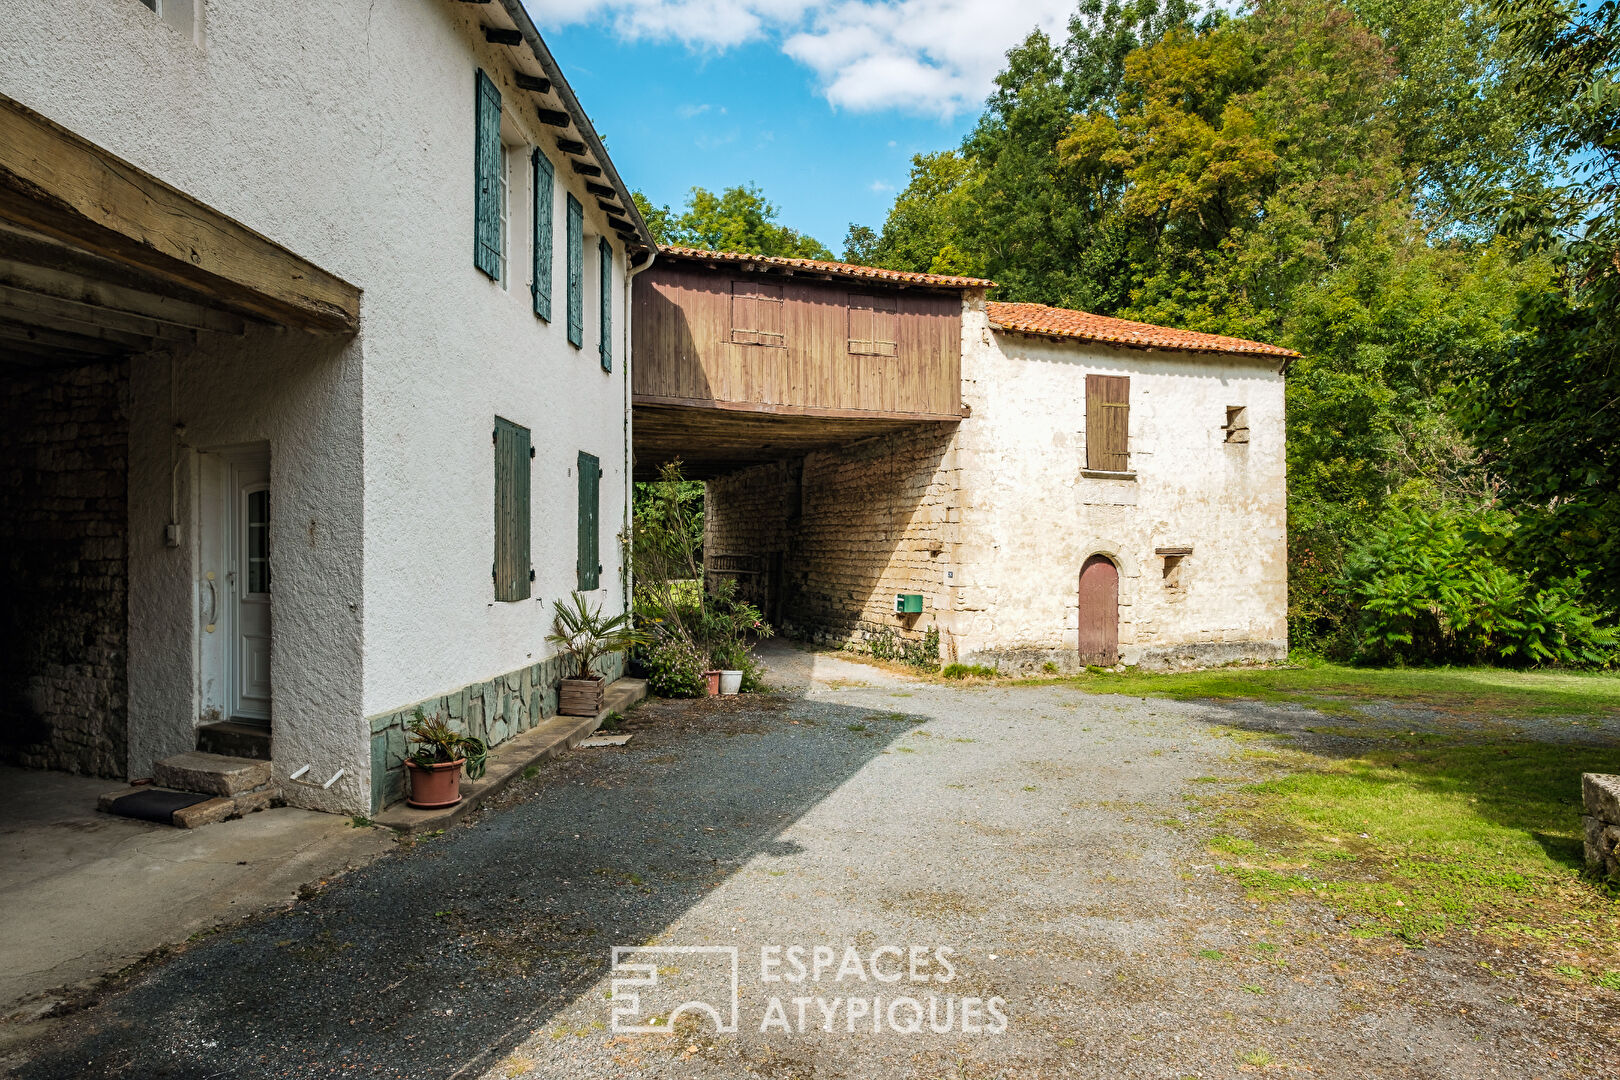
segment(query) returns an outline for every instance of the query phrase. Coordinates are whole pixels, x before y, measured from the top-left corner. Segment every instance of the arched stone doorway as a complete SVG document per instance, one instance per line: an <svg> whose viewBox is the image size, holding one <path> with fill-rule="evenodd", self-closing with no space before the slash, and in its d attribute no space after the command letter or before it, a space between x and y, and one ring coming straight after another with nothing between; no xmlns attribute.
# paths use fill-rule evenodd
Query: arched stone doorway
<svg viewBox="0 0 1620 1080"><path fill-rule="evenodd" d="M1080 663L1084 665L1111 666L1119 663L1119 569L1110 558L1101 554L1093 554L1085 560L1080 573L1078 600L1078 649Z"/></svg>

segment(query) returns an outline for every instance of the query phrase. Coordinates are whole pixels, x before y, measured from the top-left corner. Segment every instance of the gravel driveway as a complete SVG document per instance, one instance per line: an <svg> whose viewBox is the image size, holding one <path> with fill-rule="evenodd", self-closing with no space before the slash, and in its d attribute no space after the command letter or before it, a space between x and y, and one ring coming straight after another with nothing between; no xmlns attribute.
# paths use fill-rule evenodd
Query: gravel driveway
<svg viewBox="0 0 1620 1080"><path fill-rule="evenodd" d="M1223 1077L1261 1073L1347 1077L1570 1077L1620 1074L1613 996L1529 978L1501 981L1463 952L1356 939L1323 908L1257 909L1212 865L1202 841L1211 831L1190 806L1199 778L1242 778L1229 723L1253 727L1254 709L1090 695L1063 686L957 687L918 682L858 664L778 646L768 654L784 694L732 701L653 704L635 714L629 746L568 754L463 827L420 842L334 883L290 912L227 931L131 978L127 986L62 1023L50 1047L17 1068L23 1077L608 1077ZM690 996L715 1002L729 1020L729 947L737 948L738 1031L723 1033L693 1010L670 1033L616 1034L610 1020L640 1025ZM658 985L613 993L612 946L719 947L710 952L626 954L658 972ZM787 976L800 946L806 979L762 982L762 948Z"/></svg>

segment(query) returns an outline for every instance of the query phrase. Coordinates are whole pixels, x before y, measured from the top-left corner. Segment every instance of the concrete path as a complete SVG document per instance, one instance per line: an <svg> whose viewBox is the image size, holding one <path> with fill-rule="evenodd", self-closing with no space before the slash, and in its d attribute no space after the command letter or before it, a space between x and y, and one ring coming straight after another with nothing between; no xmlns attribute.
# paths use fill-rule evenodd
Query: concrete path
<svg viewBox="0 0 1620 1080"><path fill-rule="evenodd" d="M1194 778L1243 776L1230 730L1251 717L1211 705L1090 696L1065 687L972 688L916 682L864 664L773 649L773 677L790 691L770 698L651 704L631 715L629 746L570 753L519 784L473 821L360 869L293 909L194 945L63 1024L51 1047L15 1063L20 1077L609 1077L1232 1077L1256 1074L1344 1077L1585 1077L1620 1074L1615 995L1528 976L1504 983L1461 948L1414 949L1356 939L1323 908L1256 909L1212 865L1202 841L1213 829L1188 807ZM647 1034L615 1032L691 1000L710 1001L729 1022L730 948L736 948L737 1030L720 1032L696 1012ZM808 970L825 950L820 980L784 981L797 945ZM626 955L615 986L614 945L710 950ZM631 987L638 971L656 971L657 985Z"/></svg>
<svg viewBox="0 0 1620 1080"><path fill-rule="evenodd" d="M60 990L120 969L163 947L266 909L292 903L299 887L373 858L391 846L387 833L354 828L347 818L283 808L189 831L95 812L97 795L118 788L118 781L0 767L0 934L0 1016L36 1013L65 996Z"/></svg>

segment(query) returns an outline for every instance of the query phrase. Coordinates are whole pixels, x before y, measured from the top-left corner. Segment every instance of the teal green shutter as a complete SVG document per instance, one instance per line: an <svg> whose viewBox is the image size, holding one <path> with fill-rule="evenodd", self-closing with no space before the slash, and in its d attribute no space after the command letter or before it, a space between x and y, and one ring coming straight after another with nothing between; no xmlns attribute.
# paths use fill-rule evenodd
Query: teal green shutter
<svg viewBox="0 0 1620 1080"><path fill-rule="evenodd" d="M494 432L495 502L495 542L493 574L496 601L520 601L531 596L530 529L530 489L531 437L528 429L496 417Z"/></svg>
<svg viewBox="0 0 1620 1080"><path fill-rule="evenodd" d="M480 68L476 80L475 160L475 266L490 277L499 280L502 242L500 215L502 148L500 137L501 95L489 78Z"/></svg>
<svg viewBox="0 0 1620 1080"><path fill-rule="evenodd" d="M570 192L567 199L567 288L568 292L567 331L568 341L576 347L583 346L583 207Z"/></svg>
<svg viewBox="0 0 1620 1080"><path fill-rule="evenodd" d="M600 349L600 361L603 371L612 372L611 319L612 297L612 249L606 238L602 237L599 241L600 275L600 328L601 332Z"/></svg>
<svg viewBox="0 0 1620 1080"><path fill-rule="evenodd" d="M553 245L554 166L537 147L532 154L534 203L533 212L534 227L533 244L533 309L535 314L549 323L551 317Z"/></svg>
<svg viewBox="0 0 1620 1080"><path fill-rule="evenodd" d="M599 510L601 470L599 459L588 453L580 452L578 456L578 539L577 586L579 591L590 591L599 588L601 571L599 542L600 514Z"/></svg>

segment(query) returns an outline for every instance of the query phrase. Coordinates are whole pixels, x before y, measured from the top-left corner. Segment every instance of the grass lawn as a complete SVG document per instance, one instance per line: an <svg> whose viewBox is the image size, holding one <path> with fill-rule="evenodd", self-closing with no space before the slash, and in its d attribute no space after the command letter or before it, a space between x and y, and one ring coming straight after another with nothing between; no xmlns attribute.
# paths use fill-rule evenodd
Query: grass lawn
<svg viewBox="0 0 1620 1080"><path fill-rule="evenodd" d="M1446 712L1490 716L1503 719L1538 716L1586 716L1598 718L1620 718L1620 674L1520 671L1485 668L1359 668L1330 664L1272 668L1228 667L1196 672L1150 673L1095 671L1059 680L1090 692L1191 699L1238 700L1305 704L1328 712L1351 713L1359 702L1383 701L1422 706Z"/></svg>

